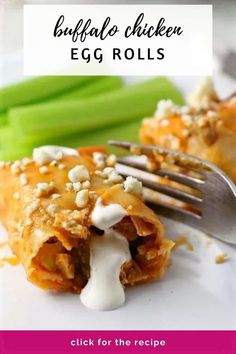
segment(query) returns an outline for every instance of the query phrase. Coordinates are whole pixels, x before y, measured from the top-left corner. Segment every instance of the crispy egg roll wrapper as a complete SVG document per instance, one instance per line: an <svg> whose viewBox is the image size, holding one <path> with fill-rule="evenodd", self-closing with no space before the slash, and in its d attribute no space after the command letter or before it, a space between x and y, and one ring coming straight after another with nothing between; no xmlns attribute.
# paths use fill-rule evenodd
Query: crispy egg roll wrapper
<svg viewBox="0 0 236 354"><path fill-rule="evenodd" d="M214 107L213 112L217 114L217 119L213 122L208 119L207 114L212 109L206 109L201 111L202 119L206 118L206 123L201 126L197 125L197 117L199 113L196 113L196 121L189 126L185 124L180 114L176 114L160 119L153 118L144 120L140 129L140 138L141 142L148 144L165 146L164 147L177 149L185 153L190 154L209 161L216 165L224 171L236 182L236 100L236 96L224 101L214 102ZM178 140L178 147L173 142L176 137ZM169 121L165 125L165 121Z"/></svg>
<svg viewBox="0 0 236 354"><path fill-rule="evenodd" d="M62 291L80 292L87 282L90 274L89 259L89 245L91 238L100 233L91 223L91 213L96 202L96 198L90 198L87 206L82 209L78 209L75 203L75 191L66 191L66 183L68 183L68 171L76 165L86 166L90 173L90 178L91 185L88 191L94 191L96 196L100 196L104 205L118 203L128 212L126 217L113 227L129 240L132 260L122 266L120 276L122 283L126 286L147 282L163 275L173 243L174 242L164 239L163 227L157 216L144 203L139 197L124 191L121 184L105 184L104 180L94 174L96 169L91 154L95 149L82 149L79 157L65 157L57 163L64 164L65 168L61 169L57 166L47 165L48 173L41 174L38 165L31 159L22 172L26 175L27 185L22 185L20 174L13 174L9 165L5 164L0 170L0 214L1 220L9 234L9 240L11 249L24 266L28 280L44 289L51 289ZM52 194L39 197L34 196L37 183L54 181L53 194L60 194L59 198L53 199Z"/></svg>

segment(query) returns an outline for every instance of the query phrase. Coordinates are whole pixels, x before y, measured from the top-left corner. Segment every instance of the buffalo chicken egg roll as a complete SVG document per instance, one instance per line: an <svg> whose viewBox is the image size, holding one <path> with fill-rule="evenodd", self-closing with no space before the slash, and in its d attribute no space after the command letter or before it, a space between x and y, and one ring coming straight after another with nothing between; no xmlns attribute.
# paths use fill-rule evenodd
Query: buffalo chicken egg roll
<svg viewBox="0 0 236 354"><path fill-rule="evenodd" d="M196 92L189 97L189 106L179 107L169 100L164 100L159 102L154 118L144 119L140 129L140 140L144 143L163 146L169 148L179 150L186 153L200 157L213 163L223 170L236 182L236 96L235 94L226 99L221 100L215 91L211 80L207 79L197 88Z"/></svg>
<svg viewBox="0 0 236 354"><path fill-rule="evenodd" d="M136 179L130 176L125 180L117 173L114 167L116 161L114 155L107 156L103 149L86 148L78 150L53 146L44 146L34 150L33 157L10 163L2 163L0 173L0 218L9 234L10 248L23 264L28 280L44 289L81 293L81 300L86 306L99 309L110 309L120 306L124 301L124 287L147 282L162 276L173 244L172 241L164 239L163 227L157 216L142 201L142 184Z"/></svg>

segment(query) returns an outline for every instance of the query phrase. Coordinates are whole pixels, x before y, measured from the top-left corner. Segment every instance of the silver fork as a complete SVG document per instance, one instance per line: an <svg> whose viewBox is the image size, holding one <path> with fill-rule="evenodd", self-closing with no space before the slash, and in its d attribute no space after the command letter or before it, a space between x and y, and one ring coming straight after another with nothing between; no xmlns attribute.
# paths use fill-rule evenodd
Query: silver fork
<svg viewBox="0 0 236 354"><path fill-rule="evenodd" d="M133 176L138 178L143 184L149 192L146 196L146 202L159 214L176 220L185 223L225 242L236 244L236 187L232 180L221 170L209 162L200 159L177 151L157 146L139 144L128 142L111 140L108 144L131 151L138 151L138 155L143 155L150 156L150 154L155 153L169 157L173 160L175 165L196 173L198 174L193 176L172 170L167 167L166 169L159 168L150 172L146 162L142 156L129 156L119 158L116 167L119 173L125 176ZM185 190L182 190L174 185L167 185L157 180L158 176L168 178L168 181L174 181L183 186ZM160 198L154 197L154 191L161 193L166 196L173 198L169 202ZM198 193L193 193L190 191L198 191ZM192 188L187 190L186 187ZM186 202L188 206L186 209Z"/></svg>

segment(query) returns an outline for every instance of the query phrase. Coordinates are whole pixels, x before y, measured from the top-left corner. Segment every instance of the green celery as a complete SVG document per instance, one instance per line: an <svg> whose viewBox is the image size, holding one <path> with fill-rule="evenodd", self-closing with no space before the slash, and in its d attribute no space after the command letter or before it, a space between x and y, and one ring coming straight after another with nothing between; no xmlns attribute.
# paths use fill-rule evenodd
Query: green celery
<svg viewBox="0 0 236 354"><path fill-rule="evenodd" d="M105 145L108 149L109 152L114 152L118 154L124 153L122 151L107 145L107 141L110 139L134 141L138 141L138 131L140 127L140 119L131 123L114 126L104 129L100 131L93 131L83 134L75 134L42 141L39 145L48 144L52 144L73 147L85 146L96 145ZM12 137L12 141L7 140L7 143L1 151L0 149L0 160L13 160L27 156L32 155L33 148L38 145L27 146L22 146L15 143L14 145L13 141L14 137Z"/></svg>
<svg viewBox="0 0 236 354"><path fill-rule="evenodd" d="M54 101L65 100L70 100L86 98L96 95L104 94L105 92L109 92L122 87L123 85L122 79L120 77L108 76L106 77L102 77L95 81L89 84L69 91L62 94L57 97L50 99L50 102Z"/></svg>
<svg viewBox="0 0 236 354"><path fill-rule="evenodd" d="M105 145L109 151L117 151L117 149L112 147L107 144L108 140L114 139L115 140L123 140L135 142L138 142L138 138L139 130L141 123L139 119L131 122L109 127L105 129L98 131L92 131L88 133L82 134L81 135L65 137L64 139L55 141L55 144L64 144L65 146L74 147L96 145ZM119 154L121 151L119 149Z"/></svg>
<svg viewBox="0 0 236 354"><path fill-rule="evenodd" d="M13 149L10 145L8 149L0 149L0 161L12 161L25 157L31 156L32 152L32 149L26 148L22 148L18 147L17 149Z"/></svg>
<svg viewBox="0 0 236 354"><path fill-rule="evenodd" d="M168 79L161 77L127 87L115 91L84 100L69 101L28 106L24 107L14 108L9 111L9 121L12 128L20 135L42 135L46 134L59 135L63 130L63 134L76 132L81 133L131 121L134 119L142 118L153 114L158 100L168 98L179 104L183 104L183 99L180 93Z"/></svg>
<svg viewBox="0 0 236 354"><path fill-rule="evenodd" d="M113 90L121 88L123 85L122 79L120 77L109 76L105 77L99 77L91 81L84 83L84 85L80 85L74 88L68 90L60 94L48 98L48 97L44 98L43 103L54 102L69 100L82 99L90 97L94 95L104 94L105 92L109 92ZM0 113L0 127L8 123L8 117L7 112L2 112L4 113Z"/></svg>
<svg viewBox="0 0 236 354"><path fill-rule="evenodd" d="M7 124L8 123L8 119L7 112L4 112L0 113L0 127L1 127Z"/></svg>
<svg viewBox="0 0 236 354"><path fill-rule="evenodd" d="M0 88L0 113L5 111L13 107L31 103L35 103L44 100L45 98L52 97L59 94L78 87L98 80L97 77L91 76L52 76L48 77L46 76L35 78L11 85L4 87Z"/></svg>

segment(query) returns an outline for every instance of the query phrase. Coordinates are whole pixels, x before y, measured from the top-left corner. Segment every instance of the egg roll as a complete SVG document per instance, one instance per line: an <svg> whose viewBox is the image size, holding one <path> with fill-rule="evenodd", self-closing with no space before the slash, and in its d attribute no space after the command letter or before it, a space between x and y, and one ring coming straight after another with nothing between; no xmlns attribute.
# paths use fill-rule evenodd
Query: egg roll
<svg viewBox="0 0 236 354"><path fill-rule="evenodd" d="M0 217L1 221L8 232L10 247L23 265L28 280L42 289L79 293L87 284L91 274L90 260L91 254L90 250L92 242L103 238L105 230L98 227L102 223L108 224L109 228L126 240L129 248L130 258L122 264L119 275L120 281L124 287L147 282L162 277L174 242L164 238L163 226L155 213L146 206L142 198L142 192L140 182L131 177L125 180L117 173L114 167L115 163L115 155L108 156L103 148L93 148L74 149L46 146L34 150L33 157L27 158L11 163L6 162L0 164ZM98 211L99 204L105 208L111 206L103 215L99 225L99 215L95 215L94 210ZM122 211L120 217L114 216L112 221L112 209L114 205Z"/></svg>
<svg viewBox="0 0 236 354"><path fill-rule="evenodd" d="M193 94L189 96L188 105L179 107L169 100L160 101L154 117L144 119L140 128L140 138L141 142L154 145L158 145L177 150L190 154L209 161L216 165L224 171L236 182L236 93L225 99L219 98L210 79L206 79L200 85Z"/></svg>

